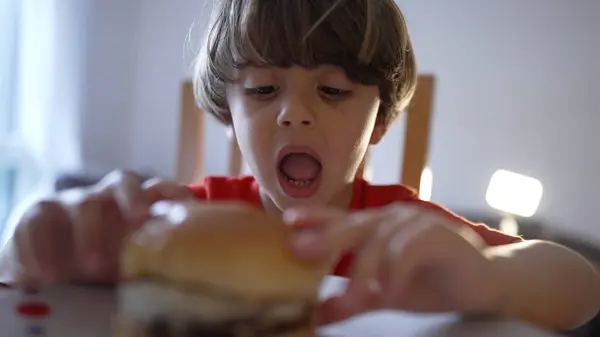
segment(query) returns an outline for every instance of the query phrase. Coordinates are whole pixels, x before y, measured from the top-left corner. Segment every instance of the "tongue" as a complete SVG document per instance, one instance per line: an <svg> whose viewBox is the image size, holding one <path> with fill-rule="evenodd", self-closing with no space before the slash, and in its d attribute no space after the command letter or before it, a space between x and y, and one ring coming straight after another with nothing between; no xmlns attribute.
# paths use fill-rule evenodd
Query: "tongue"
<svg viewBox="0 0 600 337"><path fill-rule="evenodd" d="M285 158L281 168L282 172L289 177L294 180L299 181L307 180L311 180L316 178L321 168L317 160L311 156L307 154L290 154Z"/></svg>

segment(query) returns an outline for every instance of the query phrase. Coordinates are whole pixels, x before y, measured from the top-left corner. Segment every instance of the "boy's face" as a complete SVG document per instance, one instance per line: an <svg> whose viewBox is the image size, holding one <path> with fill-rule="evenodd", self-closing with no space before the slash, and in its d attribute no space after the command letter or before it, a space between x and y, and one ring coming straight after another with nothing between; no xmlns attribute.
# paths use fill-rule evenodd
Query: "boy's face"
<svg viewBox="0 0 600 337"><path fill-rule="evenodd" d="M261 187L261 192L281 210L294 206L327 204L346 206L352 195L351 183L369 145L377 143L383 135L385 128L376 118L380 103L378 87L362 85L351 82L340 67L320 66L310 69L298 67L284 68L269 67L265 68L249 67L239 70L236 76L238 80L227 87L227 97L235 133L243 156Z"/></svg>

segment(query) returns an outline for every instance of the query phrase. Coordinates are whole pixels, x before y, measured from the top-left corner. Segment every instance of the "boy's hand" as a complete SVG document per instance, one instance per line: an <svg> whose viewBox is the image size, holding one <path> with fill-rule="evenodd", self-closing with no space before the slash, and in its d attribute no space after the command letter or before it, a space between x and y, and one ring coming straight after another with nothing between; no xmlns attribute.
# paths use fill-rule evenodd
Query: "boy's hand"
<svg viewBox="0 0 600 337"><path fill-rule="evenodd" d="M501 296L491 263L482 253L485 244L471 229L462 224L458 224L440 214L410 205L394 204L383 208L353 213L330 209L296 209L284 213L284 219L290 224L298 227L299 231L292 245L297 255L310 259L326 258L335 261L344 253L350 251L356 255L349 284L345 292L323 303L321 315L324 324L348 318L368 311L389 308L421 312L459 311L464 312L495 312L501 309Z"/></svg>
<svg viewBox="0 0 600 337"><path fill-rule="evenodd" d="M168 199L184 199L193 197L192 193L185 186L174 183L155 180L142 184L141 179L134 174L126 172L115 172L108 175L99 183L91 188L67 191L50 200L37 202L27 210L17 225L14 236L9 244L13 250L13 263L17 280L26 283L36 284L67 282L115 282L118 278L118 264L122 240L129 233L140 227L150 216L150 207L156 201Z"/></svg>

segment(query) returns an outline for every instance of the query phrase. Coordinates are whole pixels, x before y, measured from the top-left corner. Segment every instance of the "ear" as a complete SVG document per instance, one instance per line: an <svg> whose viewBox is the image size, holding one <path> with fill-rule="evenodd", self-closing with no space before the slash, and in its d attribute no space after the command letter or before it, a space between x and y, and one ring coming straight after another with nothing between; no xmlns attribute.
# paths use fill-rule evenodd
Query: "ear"
<svg viewBox="0 0 600 337"><path fill-rule="evenodd" d="M376 123L372 132L369 144L371 145L375 145L379 143L386 133L388 129L387 125L382 121L378 119Z"/></svg>

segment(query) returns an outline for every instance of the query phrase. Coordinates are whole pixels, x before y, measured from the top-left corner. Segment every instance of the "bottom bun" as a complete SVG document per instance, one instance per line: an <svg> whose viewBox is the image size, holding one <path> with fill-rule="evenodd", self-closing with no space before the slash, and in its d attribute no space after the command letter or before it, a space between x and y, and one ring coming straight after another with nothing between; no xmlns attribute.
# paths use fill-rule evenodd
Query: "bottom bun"
<svg viewBox="0 0 600 337"><path fill-rule="evenodd" d="M173 337L217 337L206 334L174 333L167 332L154 331L141 325L132 322L121 317L116 319L113 330L113 337L162 337L166 336ZM313 327L307 326L295 330L275 335L266 336L258 333L254 333L247 331L238 334L232 333L229 337L318 337L318 336ZM219 334L218 337L225 337L225 335Z"/></svg>

